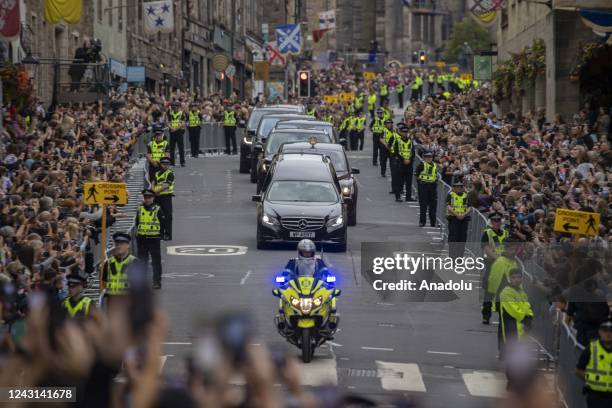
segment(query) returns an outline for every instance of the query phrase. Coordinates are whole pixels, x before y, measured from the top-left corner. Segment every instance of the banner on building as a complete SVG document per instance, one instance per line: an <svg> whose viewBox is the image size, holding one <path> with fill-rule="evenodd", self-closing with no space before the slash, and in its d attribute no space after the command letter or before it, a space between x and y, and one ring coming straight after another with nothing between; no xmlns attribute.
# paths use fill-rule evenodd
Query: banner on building
<svg viewBox="0 0 612 408"><path fill-rule="evenodd" d="M473 75L474 79L481 81L487 81L491 80L492 72L492 56L486 56L474 55L473 71L474 69Z"/></svg>
<svg viewBox="0 0 612 408"><path fill-rule="evenodd" d="M329 11L325 11L318 13L319 21L319 29L332 29L336 28L335 11L336 10L327 10Z"/></svg>
<svg viewBox="0 0 612 408"><path fill-rule="evenodd" d="M147 2L142 4L143 10L142 8L144 31L148 34L155 34L159 32L164 33L169 33L174 31L174 23L173 4L172 0L161 0L157 1Z"/></svg>
<svg viewBox="0 0 612 408"><path fill-rule="evenodd" d="M44 0L44 19L50 23L57 23L62 20L70 24L75 24L79 22L81 18L82 4L82 0Z"/></svg>
<svg viewBox="0 0 612 408"><path fill-rule="evenodd" d="M10 2L4 1L0 3L0 39L8 40L12 40L19 36L20 28L20 22L19 1L14 1Z"/></svg>

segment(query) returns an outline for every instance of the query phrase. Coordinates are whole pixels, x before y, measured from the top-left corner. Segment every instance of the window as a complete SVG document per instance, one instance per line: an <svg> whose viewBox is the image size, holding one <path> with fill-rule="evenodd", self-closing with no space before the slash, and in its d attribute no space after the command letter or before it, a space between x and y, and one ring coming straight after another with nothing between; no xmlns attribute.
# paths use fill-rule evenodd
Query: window
<svg viewBox="0 0 612 408"><path fill-rule="evenodd" d="M97 0L97 18L99 23L102 23L103 19L104 10L103 7L103 1L101 0Z"/></svg>
<svg viewBox="0 0 612 408"><path fill-rule="evenodd" d="M118 12L118 30L121 31L122 31L123 27L123 0L118 0L118 7L119 5Z"/></svg>
<svg viewBox="0 0 612 408"><path fill-rule="evenodd" d="M106 11L108 14L108 25L112 27L113 23L113 12L114 14L113 5L113 0L108 0L108 4L107 11Z"/></svg>

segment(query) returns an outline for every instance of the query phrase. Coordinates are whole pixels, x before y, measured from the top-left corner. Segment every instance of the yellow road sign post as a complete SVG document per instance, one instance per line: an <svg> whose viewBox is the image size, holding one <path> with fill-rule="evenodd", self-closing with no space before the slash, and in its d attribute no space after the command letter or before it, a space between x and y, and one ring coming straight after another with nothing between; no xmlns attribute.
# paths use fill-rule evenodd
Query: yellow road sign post
<svg viewBox="0 0 612 408"><path fill-rule="evenodd" d="M106 259L106 236L107 204L119 205L123 205L127 204L127 196L128 198L126 183L105 182L102 181L98 182L88 182L84 183L84 202L91 205L96 204L101 205L102 209L101 248L101 252L100 265L103 265ZM102 291L104 284L102 277L100 275L100 288Z"/></svg>
<svg viewBox="0 0 612 408"><path fill-rule="evenodd" d="M600 214L596 213L562 209L556 209L555 216L554 231L575 234L596 236L599 232L600 222Z"/></svg>

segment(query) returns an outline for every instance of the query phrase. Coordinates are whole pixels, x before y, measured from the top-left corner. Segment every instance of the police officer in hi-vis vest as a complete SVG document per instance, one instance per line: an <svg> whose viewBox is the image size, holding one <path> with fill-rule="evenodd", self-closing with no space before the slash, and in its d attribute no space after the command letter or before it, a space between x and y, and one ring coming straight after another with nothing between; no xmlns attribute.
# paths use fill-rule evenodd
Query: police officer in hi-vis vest
<svg viewBox="0 0 612 408"><path fill-rule="evenodd" d="M462 257L465 249L471 209L468 205L468 195L464 190L464 185L462 181L456 181L453 185L453 189L448 195L446 200L447 206L448 232L449 252L449 256L454 259Z"/></svg>
<svg viewBox="0 0 612 408"><path fill-rule="evenodd" d="M166 157L160 160L161 168L156 172L153 180L151 180L152 186L152 190L156 193L155 203L160 206L165 217L164 233L164 240L168 241L172 240L172 232L173 210L172 200L174 195L175 181L175 176L173 172L169 167L170 161Z"/></svg>
<svg viewBox="0 0 612 408"><path fill-rule="evenodd" d="M147 146L147 152L146 157L148 162L149 168L148 176L151 181L154 177L155 173L159 170L160 166L159 162L162 158L167 157L169 144L164 135L164 129L161 127L154 127L154 134L152 139Z"/></svg>
<svg viewBox="0 0 612 408"><path fill-rule="evenodd" d="M137 259L130 252L130 246L131 238L129 234L121 232L113 233L114 248L113 255L109 257L103 265L101 273L105 296L105 300L108 301L117 296L127 295L129 286L128 275L129 269Z"/></svg>
<svg viewBox="0 0 612 408"><path fill-rule="evenodd" d="M386 177L387 161L391 164L389 146L395 136L393 121L391 119L387 119L383 122L385 126L379 140L380 146L380 165L381 177Z"/></svg>
<svg viewBox="0 0 612 408"><path fill-rule="evenodd" d="M396 90L398 100L399 108L403 110L404 104L404 97L405 85L403 79L401 79L395 88Z"/></svg>
<svg viewBox="0 0 612 408"><path fill-rule="evenodd" d="M437 193L437 166L435 162L433 162L433 153L430 151L425 151L423 155L423 161L417 166L416 171L418 187L418 197L420 209L419 224L420 227L424 227L427 219L427 214L429 211L429 218L431 227L436 227Z"/></svg>
<svg viewBox="0 0 612 408"><path fill-rule="evenodd" d="M505 244L509 235L508 231L502 227L502 216L498 213L492 213L489 217L490 226L485 229L481 238L481 242L485 259L485 269L483 277L483 287L487 287L492 265L504 254ZM489 324L492 311L492 294L484 290L484 295L482 309L482 320L483 324Z"/></svg>
<svg viewBox="0 0 612 408"><path fill-rule="evenodd" d="M384 114L384 110L381 108L377 108L376 111L375 116L373 116L370 125L370 129L372 133L373 150L372 163L374 166L378 166L378 160L379 152L383 149L380 145L380 140L383 136L385 127L383 118Z"/></svg>
<svg viewBox="0 0 612 408"><path fill-rule="evenodd" d="M350 138L350 150L363 150L364 137L365 121L366 120L365 115L361 109L357 109L355 116L353 116L352 121L351 131Z"/></svg>
<svg viewBox="0 0 612 408"><path fill-rule="evenodd" d="M385 82L384 82L380 85L379 89L379 93L381 104L381 106L384 105L387 100L388 100L389 90L388 84Z"/></svg>
<svg viewBox="0 0 612 408"><path fill-rule="evenodd" d="M91 308L93 303L92 299L82 295L87 282L87 278L79 273L73 272L67 276L67 283L69 296L64 300L62 304L67 313L70 318L80 320L86 318L89 314Z"/></svg>
<svg viewBox="0 0 612 408"><path fill-rule="evenodd" d="M180 110L180 106L178 102L173 102L170 110L167 115L167 120L170 131L170 160L172 165L175 166L175 161L176 147L178 146L180 163L183 168L185 165L184 139L185 123L185 114Z"/></svg>
<svg viewBox="0 0 612 408"><path fill-rule="evenodd" d="M153 272L153 289L161 289L162 272L161 257L161 240L164 236L165 216L160 207L154 203L155 194L151 189L146 189L142 191L143 197L143 202L138 208L135 221L135 226L137 241L137 258L147 266L150 254Z"/></svg>
<svg viewBox="0 0 612 408"><path fill-rule="evenodd" d="M237 116L236 111L228 101L224 113L224 124L225 140L226 146L225 153L234 155L237 154L236 135L236 130Z"/></svg>
<svg viewBox="0 0 612 408"><path fill-rule="evenodd" d="M391 156L392 184L392 190L395 196L397 202L402 202L401 195L403 190L405 190L405 202L414 201L412 197L413 158L414 154L414 144L408 133L409 129L406 124L402 122L397 125L399 137L396 135L391 141L389 148Z"/></svg>
<svg viewBox="0 0 612 408"><path fill-rule="evenodd" d="M201 123L202 117L201 113L197 107L197 103L192 103L188 116L188 127L190 146L191 157L197 158L202 152L200 149L200 141Z"/></svg>
<svg viewBox="0 0 612 408"><path fill-rule="evenodd" d="M591 341L589 345L584 350L580 356L576 368L576 375L584 381L584 391L588 408L603 408L612 406L612 320L608 319L599 324L598 338Z"/></svg>

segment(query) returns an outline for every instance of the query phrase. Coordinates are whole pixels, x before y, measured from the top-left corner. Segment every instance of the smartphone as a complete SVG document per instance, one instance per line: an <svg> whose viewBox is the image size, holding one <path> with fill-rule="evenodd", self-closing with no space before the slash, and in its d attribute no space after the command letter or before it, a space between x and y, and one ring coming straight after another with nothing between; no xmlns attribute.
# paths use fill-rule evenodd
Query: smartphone
<svg viewBox="0 0 612 408"><path fill-rule="evenodd" d="M221 316L217 321L217 331L221 345L230 353L234 366L240 366L246 359L246 347L253 334L253 323L250 317L245 312L233 312Z"/></svg>
<svg viewBox="0 0 612 408"><path fill-rule="evenodd" d="M129 292L129 309L130 321L132 332L135 336L143 335L146 328L153 318L153 310L154 302L152 289L147 279L146 266L142 261L137 261L130 265L128 272Z"/></svg>

